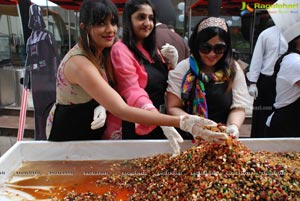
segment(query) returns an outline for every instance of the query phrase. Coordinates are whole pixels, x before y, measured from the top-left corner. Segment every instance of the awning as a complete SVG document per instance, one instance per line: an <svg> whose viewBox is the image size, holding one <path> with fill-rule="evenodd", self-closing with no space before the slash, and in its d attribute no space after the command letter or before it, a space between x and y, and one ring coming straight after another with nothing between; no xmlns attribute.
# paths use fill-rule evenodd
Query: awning
<svg viewBox="0 0 300 201"><path fill-rule="evenodd" d="M0 0L0 5L13 5L17 4L18 0Z"/></svg>
<svg viewBox="0 0 300 201"><path fill-rule="evenodd" d="M240 13L242 9L244 4L247 5L247 4L251 7L252 7L254 3L265 4L272 4L276 2L276 0L266 0L262 1L258 0L222 0L221 8L221 12L220 15L225 15L223 16L229 15L236 16L240 15ZM192 15L195 16L207 16L207 14L208 0L198 0L190 6L190 8L192 11Z"/></svg>
<svg viewBox="0 0 300 201"><path fill-rule="evenodd" d="M82 0L52 0L50 1L60 6L65 9L72 10L76 10L78 11L82 2ZM119 11L119 12L123 11L124 5L125 7L126 0L112 0L115 4Z"/></svg>
<svg viewBox="0 0 300 201"><path fill-rule="evenodd" d="M74 10L78 11L80 7L81 3L84 0L52 0L50 1L56 4L65 9L70 10ZM126 0L112 0L115 4L119 11L120 12L122 12L126 2ZM0 0L0 6L1 4L6 5L14 5L19 1L17 0ZM25 0L21 0L23 1Z"/></svg>
<svg viewBox="0 0 300 201"><path fill-rule="evenodd" d="M56 4L65 9L72 10L79 10L80 5L82 1L83 0L52 0L50 1Z"/></svg>
<svg viewBox="0 0 300 201"><path fill-rule="evenodd" d="M235 6L239 6L241 9L242 2L249 3L259 3L259 0L222 0L222 6L230 6L228 5ZM190 6L191 9L197 8L203 6L207 6L208 4L208 0L199 0L197 1Z"/></svg>

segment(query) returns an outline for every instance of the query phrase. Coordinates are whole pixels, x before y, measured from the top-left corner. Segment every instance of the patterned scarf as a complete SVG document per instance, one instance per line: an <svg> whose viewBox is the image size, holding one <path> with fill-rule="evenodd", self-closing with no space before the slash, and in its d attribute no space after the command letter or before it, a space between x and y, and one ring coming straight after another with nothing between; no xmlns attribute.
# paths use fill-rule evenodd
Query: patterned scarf
<svg viewBox="0 0 300 201"><path fill-rule="evenodd" d="M228 76L224 76L224 71L220 70L213 73L206 74L200 71L199 67L194 57L192 55L189 60L190 64L190 68L183 78L181 96L185 111L191 114L197 115L208 118L208 113L204 83L224 82L224 81L228 80Z"/></svg>

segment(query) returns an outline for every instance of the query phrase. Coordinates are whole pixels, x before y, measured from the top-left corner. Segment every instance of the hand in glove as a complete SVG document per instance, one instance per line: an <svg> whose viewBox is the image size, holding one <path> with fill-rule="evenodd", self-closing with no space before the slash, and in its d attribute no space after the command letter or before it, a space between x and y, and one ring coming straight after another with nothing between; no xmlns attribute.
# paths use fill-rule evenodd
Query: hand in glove
<svg viewBox="0 0 300 201"><path fill-rule="evenodd" d="M164 134L169 141L171 148L172 146L173 152L173 156L180 154L180 147L178 143L182 143L183 141L183 139L176 129L173 127L161 126L161 130L162 129Z"/></svg>
<svg viewBox="0 0 300 201"><path fill-rule="evenodd" d="M256 84L250 84L248 91L251 96L255 98L253 99L256 99L258 95L258 90Z"/></svg>
<svg viewBox="0 0 300 201"><path fill-rule="evenodd" d="M101 105L97 106L94 110L94 114L93 121L91 124L91 129L93 130L98 129L104 126L106 119L106 109L102 106Z"/></svg>
<svg viewBox="0 0 300 201"><path fill-rule="evenodd" d="M214 132L210 130L202 128L205 126L217 126L217 123L211 120L201 117L194 115L186 115L180 117L180 129L181 129L192 134L194 138L198 137L198 136L205 140L209 142L213 142L222 143L225 139L229 138L228 137L226 133Z"/></svg>
<svg viewBox="0 0 300 201"><path fill-rule="evenodd" d="M232 124L228 126L227 125L226 132L227 134L231 134L234 138L238 139L239 137L239 130L237 126L238 125Z"/></svg>
<svg viewBox="0 0 300 201"><path fill-rule="evenodd" d="M163 46L162 47L161 52L164 58L166 58L168 63L170 63L172 67L173 70L177 64L178 60L178 53L177 49L173 46L167 43Z"/></svg>

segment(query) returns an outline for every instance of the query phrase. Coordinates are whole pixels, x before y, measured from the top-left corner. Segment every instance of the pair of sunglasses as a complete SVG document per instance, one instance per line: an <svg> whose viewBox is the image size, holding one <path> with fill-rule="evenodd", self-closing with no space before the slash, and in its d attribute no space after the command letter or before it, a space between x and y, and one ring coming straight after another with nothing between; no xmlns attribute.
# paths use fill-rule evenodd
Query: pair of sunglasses
<svg viewBox="0 0 300 201"><path fill-rule="evenodd" d="M216 54L222 54L227 50L227 46L224 44L217 44L213 46L207 43L204 43L200 45L199 50L201 53L206 54L210 53L212 51Z"/></svg>

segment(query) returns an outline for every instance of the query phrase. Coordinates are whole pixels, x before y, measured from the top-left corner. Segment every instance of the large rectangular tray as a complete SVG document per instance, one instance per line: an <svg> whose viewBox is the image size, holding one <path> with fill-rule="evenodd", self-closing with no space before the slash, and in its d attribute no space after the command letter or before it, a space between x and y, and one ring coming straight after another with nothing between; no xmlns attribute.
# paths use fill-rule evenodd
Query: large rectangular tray
<svg viewBox="0 0 300 201"><path fill-rule="evenodd" d="M171 153L171 149L167 140L122 140L118 141L114 140L112 141L83 141L61 142L35 141L28 141L18 142L9 149L0 159L0 184L4 183L15 170L20 166L23 161L38 161L61 160L122 160L150 156L161 153ZM300 138L268 138L252 139L240 139L240 141L249 147L253 151L271 151L275 152L292 151L300 151ZM190 141L186 140L181 146L182 150L184 150L194 145Z"/></svg>

